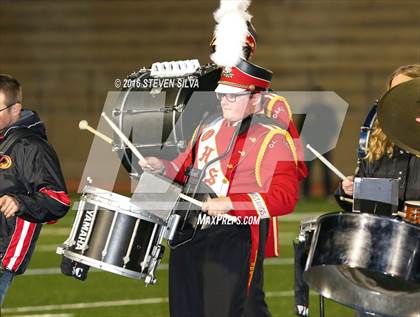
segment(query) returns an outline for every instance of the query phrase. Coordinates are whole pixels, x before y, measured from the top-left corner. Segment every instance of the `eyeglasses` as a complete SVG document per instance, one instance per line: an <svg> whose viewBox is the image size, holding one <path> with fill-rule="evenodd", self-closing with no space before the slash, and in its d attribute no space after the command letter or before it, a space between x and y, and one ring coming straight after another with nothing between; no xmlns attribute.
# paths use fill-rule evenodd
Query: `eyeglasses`
<svg viewBox="0 0 420 317"><path fill-rule="evenodd" d="M18 101L14 102L11 104L7 106L2 109L0 109L0 113L1 112L13 106L18 103L19 103L21 102Z"/></svg>
<svg viewBox="0 0 420 317"><path fill-rule="evenodd" d="M223 97L224 98L228 101L231 102L235 102L237 97L246 96L251 96L252 94L252 92L248 92L250 91L243 93L216 93L216 96L219 101L221 101Z"/></svg>

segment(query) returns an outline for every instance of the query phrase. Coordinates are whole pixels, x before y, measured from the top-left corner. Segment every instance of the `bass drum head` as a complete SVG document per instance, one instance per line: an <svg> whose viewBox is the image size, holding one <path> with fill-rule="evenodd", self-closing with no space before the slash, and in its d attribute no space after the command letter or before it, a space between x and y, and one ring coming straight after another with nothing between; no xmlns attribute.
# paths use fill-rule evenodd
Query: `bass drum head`
<svg viewBox="0 0 420 317"><path fill-rule="evenodd" d="M135 75L130 76L129 79L141 83L148 83L152 80L166 81L172 84L166 85L170 88L149 88L137 87L121 91L120 98L112 113L112 119L123 132L133 143L143 156L156 156L160 158L171 160L186 149L187 144L191 139L196 127L207 112L207 117L214 115L221 111L214 93L202 95L206 92L214 91L220 76L220 70L213 65L202 67L198 73L184 78L154 78L150 75L150 71L142 71ZM141 169L137 164L138 160L124 144L118 136L114 134L114 141L118 147L117 152L126 170L134 175L143 173ZM178 88L178 83L185 80L185 84Z"/></svg>

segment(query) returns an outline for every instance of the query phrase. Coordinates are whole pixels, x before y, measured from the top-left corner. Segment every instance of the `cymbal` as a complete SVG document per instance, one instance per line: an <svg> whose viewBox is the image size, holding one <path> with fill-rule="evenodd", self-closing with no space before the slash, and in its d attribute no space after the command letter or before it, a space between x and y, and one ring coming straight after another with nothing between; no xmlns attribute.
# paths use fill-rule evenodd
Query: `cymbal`
<svg viewBox="0 0 420 317"><path fill-rule="evenodd" d="M401 148L415 155L420 155L420 123L415 120L420 117L420 78L416 78L396 86L390 90L383 96L379 102L378 113L378 120L380 125L384 132L391 141Z"/></svg>

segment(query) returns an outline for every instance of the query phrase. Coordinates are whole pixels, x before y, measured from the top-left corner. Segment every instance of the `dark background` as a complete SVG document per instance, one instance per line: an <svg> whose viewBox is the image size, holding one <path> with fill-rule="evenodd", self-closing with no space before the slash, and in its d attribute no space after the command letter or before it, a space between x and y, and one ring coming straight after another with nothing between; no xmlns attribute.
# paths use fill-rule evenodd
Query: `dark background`
<svg viewBox="0 0 420 317"><path fill-rule="evenodd" d="M24 103L26 107L36 109L47 124L50 139L60 155L65 176L71 189L77 187L93 137L77 128L78 121L86 118L95 128L108 91L114 89L114 80L158 61L198 58L202 64L209 61L208 46L214 26L212 13L219 5L217 0L181 1L2 1L0 3L0 73L8 73L19 79L24 86ZM408 0L303 1L293 0L255 0L250 8L259 39L255 62L274 71L273 90L311 90L316 86L336 92L351 105L333 158L339 168L348 174L353 172L360 124L375 100L384 92L388 75L399 65L420 62L420 2Z"/></svg>

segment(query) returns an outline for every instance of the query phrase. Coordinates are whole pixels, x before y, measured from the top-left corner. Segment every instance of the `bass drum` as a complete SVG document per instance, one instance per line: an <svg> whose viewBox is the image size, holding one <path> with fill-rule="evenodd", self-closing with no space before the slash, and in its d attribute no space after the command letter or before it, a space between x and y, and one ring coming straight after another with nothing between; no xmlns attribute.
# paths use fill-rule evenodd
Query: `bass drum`
<svg viewBox="0 0 420 317"><path fill-rule="evenodd" d="M155 156L171 160L186 149L187 145L193 134L196 127L204 117L209 117L220 112L215 94L210 92L214 91L220 76L220 69L213 65L202 66L195 74L182 77L171 78L153 77L150 70L144 69L129 76L126 82L131 84L132 88L122 90L118 104L114 107L112 115L114 122L133 143L144 156ZM133 176L137 176L143 172L137 163L137 158L132 156L131 152L117 135L114 135L114 142L118 153L126 170Z"/></svg>

